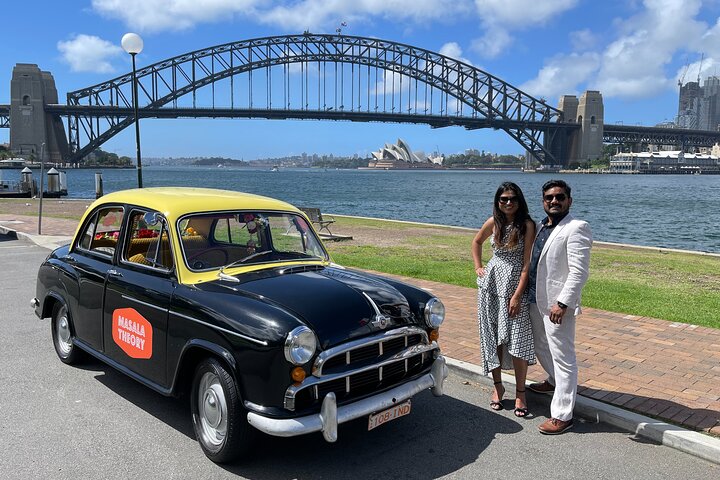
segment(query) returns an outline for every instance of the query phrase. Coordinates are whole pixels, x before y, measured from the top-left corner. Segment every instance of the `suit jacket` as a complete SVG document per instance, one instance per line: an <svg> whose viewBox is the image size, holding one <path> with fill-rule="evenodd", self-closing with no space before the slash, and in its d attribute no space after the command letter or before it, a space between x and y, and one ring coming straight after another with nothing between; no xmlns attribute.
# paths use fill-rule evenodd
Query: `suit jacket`
<svg viewBox="0 0 720 480"><path fill-rule="evenodd" d="M568 311L576 315L580 313L581 292L589 276L590 253L592 242L592 236L590 228L587 222L575 219L569 213L553 230L545 244L538 261L536 283L536 300L538 308L545 314L550 310L551 306L559 301L568 306ZM537 227L538 233L543 224L539 223Z"/></svg>

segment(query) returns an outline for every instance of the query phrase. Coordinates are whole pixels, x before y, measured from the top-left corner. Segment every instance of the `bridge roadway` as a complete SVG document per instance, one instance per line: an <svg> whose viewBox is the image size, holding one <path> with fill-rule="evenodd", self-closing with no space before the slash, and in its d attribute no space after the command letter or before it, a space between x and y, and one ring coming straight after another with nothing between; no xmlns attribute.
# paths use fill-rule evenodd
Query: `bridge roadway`
<svg viewBox="0 0 720 480"><path fill-rule="evenodd" d="M550 126L545 122L508 120L485 118L473 118L454 116L440 117L436 115L409 115L398 113L334 110L316 111L292 109L249 109L227 108L159 108L155 109L139 109L140 118L244 118L337 120L367 122L380 122L426 124L434 128L461 126L469 130L488 128L497 129L512 128L531 128L542 129ZM720 141L720 132L674 128L635 126L604 124L603 129L603 142L608 143L633 144L644 143L693 147L711 147ZM125 118L133 115L133 109L107 106L75 106L54 104L46 106L46 112L60 116L79 115L88 115L100 117ZM0 105L0 128L10 128L10 105ZM580 129L579 123L553 123L552 128Z"/></svg>

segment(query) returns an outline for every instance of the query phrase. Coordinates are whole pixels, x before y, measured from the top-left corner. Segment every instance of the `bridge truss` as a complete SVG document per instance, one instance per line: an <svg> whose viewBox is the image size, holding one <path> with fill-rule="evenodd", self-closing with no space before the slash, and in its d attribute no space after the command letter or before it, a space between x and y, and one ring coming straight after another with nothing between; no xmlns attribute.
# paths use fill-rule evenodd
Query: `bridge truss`
<svg viewBox="0 0 720 480"><path fill-rule="evenodd" d="M8 105L0 105L0 128L9 128L10 126L10 106Z"/></svg>
<svg viewBox="0 0 720 480"><path fill-rule="evenodd" d="M550 146L558 131L577 128L577 124L561 124L562 112L492 75L465 63L430 51L398 43L369 38L340 35L306 34L268 37L230 43L195 51L144 67L137 71L139 117L229 117L290 118L419 123L437 127L457 125L470 129L483 128L502 129L543 163L557 163ZM47 111L68 116L71 161L77 161L132 123L132 75L128 73L103 83L68 93L66 106L48 106Z"/></svg>
<svg viewBox="0 0 720 480"><path fill-rule="evenodd" d="M643 144L666 145L674 145L685 152L686 147L690 146L695 147L711 147L720 141L720 132L679 128L653 127L644 127L620 125L609 125L605 124L603 131L603 142L608 143Z"/></svg>

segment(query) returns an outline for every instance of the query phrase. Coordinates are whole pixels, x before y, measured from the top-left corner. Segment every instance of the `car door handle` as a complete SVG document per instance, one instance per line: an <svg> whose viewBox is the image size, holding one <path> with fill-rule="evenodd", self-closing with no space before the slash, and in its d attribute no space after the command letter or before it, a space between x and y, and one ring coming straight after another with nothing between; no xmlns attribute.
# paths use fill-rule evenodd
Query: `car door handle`
<svg viewBox="0 0 720 480"><path fill-rule="evenodd" d="M116 277L121 277L123 276L122 273L114 269L111 269L107 271L107 273L108 275Z"/></svg>

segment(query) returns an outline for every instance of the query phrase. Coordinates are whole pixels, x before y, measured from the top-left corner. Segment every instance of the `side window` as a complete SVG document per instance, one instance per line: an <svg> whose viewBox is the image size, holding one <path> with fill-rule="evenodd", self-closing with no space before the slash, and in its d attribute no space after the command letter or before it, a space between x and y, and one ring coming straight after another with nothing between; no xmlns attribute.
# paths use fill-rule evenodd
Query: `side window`
<svg viewBox="0 0 720 480"><path fill-rule="evenodd" d="M89 250L91 242L94 236L97 217L97 213L93 214L86 227L80 240L79 245L80 249Z"/></svg>
<svg viewBox="0 0 720 480"><path fill-rule="evenodd" d="M112 256L115 251L123 218L123 209L120 207L112 207L100 210L92 216L86 227L79 244L80 248L95 252Z"/></svg>
<svg viewBox="0 0 720 480"><path fill-rule="evenodd" d="M147 211L133 211L130 218L128 237L123 255L123 259L130 262L170 270L174 265L167 224L162 217L158 217L159 221L155 223L147 223L146 218Z"/></svg>

